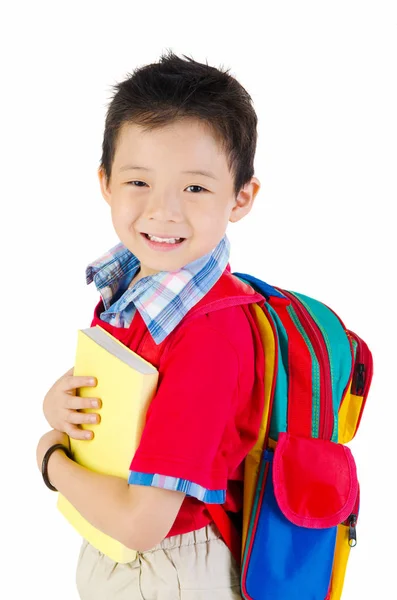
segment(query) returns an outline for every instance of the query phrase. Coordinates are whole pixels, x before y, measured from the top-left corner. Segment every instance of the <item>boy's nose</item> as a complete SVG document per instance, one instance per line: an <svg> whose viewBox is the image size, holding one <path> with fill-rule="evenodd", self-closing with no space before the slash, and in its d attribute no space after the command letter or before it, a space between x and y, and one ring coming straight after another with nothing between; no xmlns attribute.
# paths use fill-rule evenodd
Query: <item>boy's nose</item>
<svg viewBox="0 0 397 600"><path fill-rule="evenodd" d="M181 202L175 195L157 194L151 197L146 206L146 217L158 220L181 220Z"/></svg>

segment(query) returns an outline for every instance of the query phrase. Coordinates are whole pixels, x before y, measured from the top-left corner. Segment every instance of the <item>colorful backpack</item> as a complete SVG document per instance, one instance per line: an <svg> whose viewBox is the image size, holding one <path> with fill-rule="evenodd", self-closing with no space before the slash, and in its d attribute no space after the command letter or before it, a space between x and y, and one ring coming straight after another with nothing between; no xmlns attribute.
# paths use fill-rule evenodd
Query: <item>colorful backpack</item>
<svg viewBox="0 0 397 600"><path fill-rule="evenodd" d="M356 527L359 510L359 487L355 463L350 450L344 444L353 438L359 425L373 375L372 355L365 342L345 326L339 317L323 303L304 295L273 287L249 275L233 273L265 298L262 305L251 305L265 352L264 412L258 440L245 461L243 524L241 533L220 505L207 505L225 541L241 566L241 588L243 599L251 600L338 600L341 596L350 548L356 544Z"/></svg>

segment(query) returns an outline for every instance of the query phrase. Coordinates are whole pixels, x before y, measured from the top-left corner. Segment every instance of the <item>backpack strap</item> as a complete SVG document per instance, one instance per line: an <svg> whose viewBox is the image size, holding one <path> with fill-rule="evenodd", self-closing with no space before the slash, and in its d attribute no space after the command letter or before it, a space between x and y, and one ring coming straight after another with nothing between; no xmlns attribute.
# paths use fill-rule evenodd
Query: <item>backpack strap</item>
<svg viewBox="0 0 397 600"><path fill-rule="evenodd" d="M228 547L238 566L241 567L242 557L242 532L236 525L222 504L206 504L206 508L218 529L225 543ZM261 307L264 303L264 299L261 293L258 297L259 301L254 304L245 304L243 308L251 327L255 348L255 357L256 355L255 368L256 372L253 395L264 399L264 376L263 378L265 360L263 347L260 332L258 328L255 316L255 306Z"/></svg>
<svg viewBox="0 0 397 600"><path fill-rule="evenodd" d="M233 275L250 286L256 291L263 295L268 301L270 297L285 298L287 297L280 291L266 282L262 281L255 277L251 275L234 272Z"/></svg>
<svg viewBox="0 0 397 600"><path fill-rule="evenodd" d="M206 507L219 531L223 540L228 547L240 568L241 562L242 536L241 535L234 523L228 515L222 505L216 504L206 504Z"/></svg>
<svg viewBox="0 0 397 600"><path fill-rule="evenodd" d="M241 567L242 559L242 532L240 532L225 509L223 505L211 504L206 504L206 507L211 517L218 529L221 535L223 540L228 547L238 566ZM242 282L254 289L259 295L256 299L256 304L261 306L271 298L280 298L282 302L289 302L282 293L271 286L249 275L238 273L231 274ZM250 321L256 346L257 353L262 346L260 334L257 328L253 317L249 310L245 311ZM261 385L261 392L263 395L263 382L257 380L256 385Z"/></svg>

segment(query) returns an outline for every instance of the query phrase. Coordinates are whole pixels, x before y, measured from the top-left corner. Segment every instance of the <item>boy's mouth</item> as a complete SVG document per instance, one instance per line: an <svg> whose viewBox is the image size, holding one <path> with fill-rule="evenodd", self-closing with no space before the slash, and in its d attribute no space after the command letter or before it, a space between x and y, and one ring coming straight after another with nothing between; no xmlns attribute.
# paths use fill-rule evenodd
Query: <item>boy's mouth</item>
<svg viewBox="0 0 397 600"><path fill-rule="evenodd" d="M146 233L142 234L148 239L159 243L179 243L185 239L186 238L178 237L174 237L158 236Z"/></svg>
<svg viewBox="0 0 397 600"><path fill-rule="evenodd" d="M151 234L145 233L141 233L142 236L147 242L150 247L156 249L163 249L170 250L176 247L181 245L186 239L181 237L174 237L158 236Z"/></svg>

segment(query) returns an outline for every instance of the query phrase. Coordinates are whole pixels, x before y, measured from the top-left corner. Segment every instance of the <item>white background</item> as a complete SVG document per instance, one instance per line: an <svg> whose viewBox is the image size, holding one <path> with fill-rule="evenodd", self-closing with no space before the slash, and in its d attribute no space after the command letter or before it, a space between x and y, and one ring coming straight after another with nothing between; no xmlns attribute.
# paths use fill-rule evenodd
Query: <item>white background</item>
<svg viewBox="0 0 397 600"><path fill-rule="evenodd" d="M358 462L362 499L357 546L352 552L343 598L396 598L396 505L395 482L397 378L396 351L396 218L392 216L396 206L397 123L396 112L397 11L395 2L377 1L222 2L70 2L17 2L2 9L1 20L1 253L2 377L1 442L1 534L2 558L0 598L78 599L74 578L80 540L55 509L56 496L45 487L35 463L37 439L49 428L42 414L42 399L55 380L73 365L77 329L89 326L98 295L94 286L85 285L85 265L118 242L110 220L109 207L101 197L97 177L106 107L111 97L111 87L139 66L156 61L167 48L214 66L229 68L252 96L259 119L259 139L254 173L262 183L252 215L227 230L232 244L231 270L251 273L273 284L312 296L333 307L348 327L367 341L374 355L375 376L360 430L350 446Z"/></svg>

